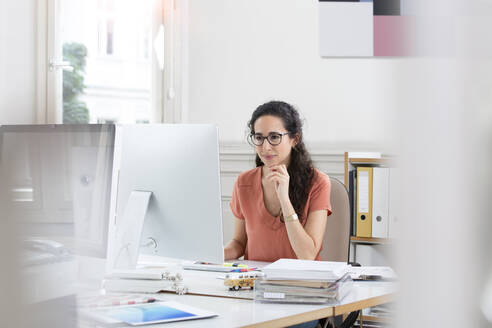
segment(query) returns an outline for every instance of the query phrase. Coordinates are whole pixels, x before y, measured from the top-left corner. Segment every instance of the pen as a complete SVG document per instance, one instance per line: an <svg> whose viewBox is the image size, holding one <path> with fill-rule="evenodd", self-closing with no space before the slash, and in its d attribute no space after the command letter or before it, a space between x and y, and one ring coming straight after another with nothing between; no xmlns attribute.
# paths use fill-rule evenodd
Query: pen
<svg viewBox="0 0 492 328"><path fill-rule="evenodd" d="M91 307L103 307L109 306L130 305L137 304L152 303L156 301L156 299L154 298L138 298L140 299L135 299L111 300L95 303L88 305Z"/></svg>
<svg viewBox="0 0 492 328"><path fill-rule="evenodd" d="M230 267L246 268L248 268L248 266L244 264L234 263L224 263L223 266Z"/></svg>
<svg viewBox="0 0 492 328"><path fill-rule="evenodd" d="M196 261L198 262L195 262L195 264L206 265L217 265L214 263L200 261Z"/></svg>

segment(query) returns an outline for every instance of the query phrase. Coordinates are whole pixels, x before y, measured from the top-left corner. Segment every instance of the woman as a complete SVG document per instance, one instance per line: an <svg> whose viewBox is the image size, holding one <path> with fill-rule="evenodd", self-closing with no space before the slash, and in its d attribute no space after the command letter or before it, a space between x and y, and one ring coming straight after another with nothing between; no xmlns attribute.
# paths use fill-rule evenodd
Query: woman
<svg viewBox="0 0 492 328"><path fill-rule="evenodd" d="M302 124L297 111L288 103L277 101L271 101L260 106L255 110L248 124L250 131L249 139L256 149L256 168L240 174L234 186L231 208L235 218L234 238L225 246L225 259L235 259L244 255L244 259L273 262L281 258L315 259L320 260L320 252L325 229L327 216L331 214L330 195L330 181L327 175L314 168L303 141Z"/></svg>

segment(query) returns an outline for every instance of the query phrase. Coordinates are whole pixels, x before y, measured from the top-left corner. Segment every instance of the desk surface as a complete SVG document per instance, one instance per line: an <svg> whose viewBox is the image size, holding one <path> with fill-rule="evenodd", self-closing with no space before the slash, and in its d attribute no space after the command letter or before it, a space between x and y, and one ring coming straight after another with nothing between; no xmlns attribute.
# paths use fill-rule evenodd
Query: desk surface
<svg viewBox="0 0 492 328"><path fill-rule="evenodd" d="M278 304L274 303L260 303L247 299L243 299L214 296L186 295L178 295L170 293L161 293L153 295L158 299L175 301L213 312L218 313L217 317L205 319L167 323L159 325L149 325L144 327L188 327L192 328L205 327L282 327L312 320L341 314L393 301L397 287L394 283L384 282L354 282L353 288L345 298L337 305Z"/></svg>
<svg viewBox="0 0 492 328"><path fill-rule="evenodd" d="M350 291L338 305L316 305L269 303L253 302L253 292L248 290L230 291L223 284L223 280L216 278L225 275L222 273L184 270L183 274L185 284L189 289L190 294L180 295L172 293L159 293L154 295L157 299L174 301L217 313L217 317L205 319L185 321L155 325L147 325L143 327L165 327L169 328L180 327L228 327L283 327L295 324L350 312L386 303L394 299L398 284L390 282L354 282Z"/></svg>
<svg viewBox="0 0 492 328"><path fill-rule="evenodd" d="M259 327L283 327L303 322L345 313L364 308L374 306L388 302L392 300L397 287L392 283L374 282L355 282L353 288L340 304L335 306L319 305L291 304L257 303L251 300L236 299L219 297L188 295L158 294L159 299L172 300L187 304L218 313L218 317L200 320L165 324L165 327Z"/></svg>

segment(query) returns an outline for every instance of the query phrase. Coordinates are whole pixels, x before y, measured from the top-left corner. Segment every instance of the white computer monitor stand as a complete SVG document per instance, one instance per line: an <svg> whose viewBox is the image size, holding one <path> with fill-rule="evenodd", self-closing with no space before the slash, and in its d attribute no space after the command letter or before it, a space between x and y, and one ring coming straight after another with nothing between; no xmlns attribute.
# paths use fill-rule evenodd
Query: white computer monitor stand
<svg viewBox="0 0 492 328"><path fill-rule="evenodd" d="M122 217L122 221L118 223L114 241L108 258L110 271L115 270L135 270L137 265L142 232L145 218L152 193L151 191L139 191L133 190L130 195Z"/></svg>

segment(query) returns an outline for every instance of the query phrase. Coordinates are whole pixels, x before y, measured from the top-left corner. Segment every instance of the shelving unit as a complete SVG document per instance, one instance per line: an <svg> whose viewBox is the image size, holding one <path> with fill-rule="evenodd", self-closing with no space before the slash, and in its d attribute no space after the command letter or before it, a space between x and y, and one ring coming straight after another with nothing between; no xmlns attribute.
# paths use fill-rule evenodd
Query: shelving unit
<svg viewBox="0 0 492 328"><path fill-rule="evenodd" d="M354 190L350 190L349 181L349 174L351 170L355 169L360 166L381 167L391 167L393 163L393 159L391 157L383 156L380 158L358 157L349 157L349 153L345 151L344 158L344 181L345 185L349 191L350 194ZM351 260L357 262L357 249L356 245L388 245L392 243L392 239L388 238L375 238L359 237L355 236L355 228L353 234L350 239L351 245L351 253L353 257ZM356 195L351 196L356 198Z"/></svg>
<svg viewBox="0 0 492 328"><path fill-rule="evenodd" d="M383 157L383 158L348 158L348 152L345 152L344 159L344 184L348 189L349 183L349 174L350 170L359 165L376 166L382 166L389 167L392 163L392 159Z"/></svg>
<svg viewBox="0 0 492 328"><path fill-rule="evenodd" d="M351 235L350 240L352 243L363 244L390 244L392 241L392 239L388 238L374 238L360 237L352 236Z"/></svg>
<svg viewBox="0 0 492 328"><path fill-rule="evenodd" d="M370 265L377 266L390 264L388 258L391 246L394 241L394 238L356 237L356 222L353 222L353 234L350 238L350 248L351 261L360 263L364 265ZM381 158L357 157L350 157L346 151L344 163L344 182L351 195L353 211L357 211L356 206L356 194L354 194L354 190L350 190L349 182L351 171L360 167L394 167L394 161L391 157L383 156ZM391 318L372 312L374 308L368 312L361 314L362 322L377 326L387 326L392 324ZM351 219L356 221L355 215L353 214ZM374 220L374 211L371 218ZM360 320L358 325L362 326ZM355 182L351 184L355 185Z"/></svg>
<svg viewBox="0 0 492 328"><path fill-rule="evenodd" d="M390 327L395 322L391 319L393 318L380 317L372 315L362 315L362 326L361 323L360 318L354 326L355 327L373 327L376 325L379 327Z"/></svg>

